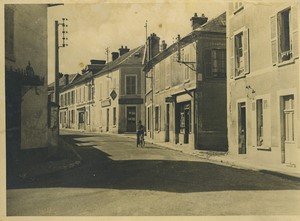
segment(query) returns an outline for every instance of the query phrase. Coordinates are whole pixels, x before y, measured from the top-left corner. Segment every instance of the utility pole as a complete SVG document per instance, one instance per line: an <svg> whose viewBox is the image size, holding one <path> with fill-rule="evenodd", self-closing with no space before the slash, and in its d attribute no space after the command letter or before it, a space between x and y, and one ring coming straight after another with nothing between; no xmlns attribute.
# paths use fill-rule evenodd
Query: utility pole
<svg viewBox="0 0 300 221"><path fill-rule="evenodd" d="M55 85L54 89L55 95L55 102L57 106L58 107L59 107L59 48L68 46L68 44L66 44L66 40L68 40L69 39L64 36L69 32L67 31L65 31L65 27L67 27L69 26L65 24L65 21L69 21L68 20L67 18L62 18L63 22L61 23L60 23L57 21L55 21ZM63 28L62 33L62 43L60 46L59 41L59 28L60 24ZM58 123L59 115L59 110L58 108L57 114L57 121ZM59 133L59 122L58 124L58 135Z"/></svg>

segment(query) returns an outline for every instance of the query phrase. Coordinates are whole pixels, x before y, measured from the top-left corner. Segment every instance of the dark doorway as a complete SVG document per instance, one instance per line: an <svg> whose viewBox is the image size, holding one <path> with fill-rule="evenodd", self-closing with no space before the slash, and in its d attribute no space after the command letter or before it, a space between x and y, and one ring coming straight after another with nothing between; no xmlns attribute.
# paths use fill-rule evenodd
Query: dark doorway
<svg viewBox="0 0 300 221"><path fill-rule="evenodd" d="M170 129L170 104L166 104L166 127L165 134L166 132L165 137L165 142L169 142L170 140L170 131L169 133Z"/></svg>
<svg viewBox="0 0 300 221"><path fill-rule="evenodd" d="M238 130L239 136L238 134L239 147L239 151L238 149L239 154L246 154L246 103L244 102L238 104L238 110L239 114L238 118L239 126Z"/></svg>
<svg viewBox="0 0 300 221"><path fill-rule="evenodd" d="M136 130L136 107L127 107L127 132L135 132Z"/></svg>
<svg viewBox="0 0 300 221"><path fill-rule="evenodd" d="M187 144L189 143L189 139L190 127L190 105L188 104L184 106L184 126L185 124L184 131L184 143Z"/></svg>
<svg viewBox="0 0 300 221"><path fill-rule="evenodd" d="M106 129L107 133L109 130L109 108L107 108L107 118Z"/></svg>

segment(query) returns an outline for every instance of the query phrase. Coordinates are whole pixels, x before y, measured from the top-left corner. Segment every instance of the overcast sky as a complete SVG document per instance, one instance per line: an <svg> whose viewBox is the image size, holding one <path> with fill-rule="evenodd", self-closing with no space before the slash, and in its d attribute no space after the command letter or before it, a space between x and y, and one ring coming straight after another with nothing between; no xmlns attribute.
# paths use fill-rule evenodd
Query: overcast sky
<svg viewBox="0 0 300 221"><path fill-rule="evenodd" d="M54 24L55 20L61 21L62 17L68 18L68 47L60 48L60 72L71 74L80 72L83 67L89 63L91 59L106 59L105 48L109 47L110 52L117 51L122 45L132 49L145 43L146 36L145 25L146 19L148 22L148 34L155 33L159 36L161 41L165 40L168 46L173 42L175 37L179 34L184 36L192 31L190 19L196 11L200 17L203 12L209 20L217 16L226 10L227 3L220 1L216 1L202 2L178 3L114 3L80 4L65 4L61 6L52 7L48 8L49 68L48 84L54 81ZM109 55L110 60L112 55Z"/></svg>

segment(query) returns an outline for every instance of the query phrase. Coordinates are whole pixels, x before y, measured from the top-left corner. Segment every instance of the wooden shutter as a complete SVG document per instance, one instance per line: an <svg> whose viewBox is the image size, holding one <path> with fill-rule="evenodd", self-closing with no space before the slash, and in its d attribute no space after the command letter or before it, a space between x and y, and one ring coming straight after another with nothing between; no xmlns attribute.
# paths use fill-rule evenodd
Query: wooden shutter
<svg viewBox="0 0 300 221"><path fill-rule="evenodd" d="M250 62L249 45L249 29L247 28L246 27L243 31L243 48L244 64L244 73L247 74L250 72Z"/></svg>
<svg viewBox="0 0 300 221"><path fill-rule="evenodd" d="M278 60L278 52L277 35L277 16L275 15L270 18L271 34L271 44L272 60L272 64L275 65L277 64Z"/></svg>
<svg viewBox="0 0 300 221"><path fill-rule="evenodd" d="M298 30L298 8L297 6L293 6L291 9L291 18L292 42L292 56L294 59L298 57L299 57L299 47Z"/></svg>
<svg viewBox="0 0 300 221"><path fill-rule="evenodd" d="M230 61L231 67L230 74L230 78L233 79L235 75L235 65L236 67L235 62L235 37L233 34L231 42L232 44L230 48L231 49L230 52Z"/></svg>

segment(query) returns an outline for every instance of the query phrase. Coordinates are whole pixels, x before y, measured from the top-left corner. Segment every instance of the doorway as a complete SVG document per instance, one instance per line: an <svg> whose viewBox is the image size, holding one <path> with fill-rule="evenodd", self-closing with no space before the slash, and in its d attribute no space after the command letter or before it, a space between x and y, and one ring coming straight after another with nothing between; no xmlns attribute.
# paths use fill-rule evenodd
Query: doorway
<svg viewBox="0 0 300 221"><path fill-rule="evenodd" d="M165 134L166 132L165 137L165 142L169 142L170 140L170 104L166 104L166 127Z"/></svg>
<svg viewBox="0 0 300 221"><path fill-rule="evenodd" d="M246 127L246 103L244 102L238 104L238 123L239 121L238 130L238 153L241 154L246 154Z"/></svg>
<svg viewBox="0 0 300 221"><path fill-rule="evenodd" d="M107 121L106 126L106 132L110 131L109 130L109 108L107 108L107 118L106 123Z"/></svg>
<svg viewBox="0 0 300 221"><path fill-rule="evenodd" d="M184 131L184 143L187 144L189 143L189 139L190 127L190 104L186 104L185 106L184 104L184 126L185 124Z"/></svg>
<svg viewBox="0 0 300 221"><path fill-rule="evenodd" d="M136 132L136 107L127 107L127 132Z"/></svg>
<svg viewBox="0 0 300 221"><path fill-rule="evenodd" d="M295 148L296 150L295 139L295 130L294 126L295 122L294 123L295 118L294 111L294 95L287 95L289 96L285 96L281 97L281 102L280 100L281 106L281 137L281 162L284 163L288 163L292 164L295 163L296 159Z"/></svg>

